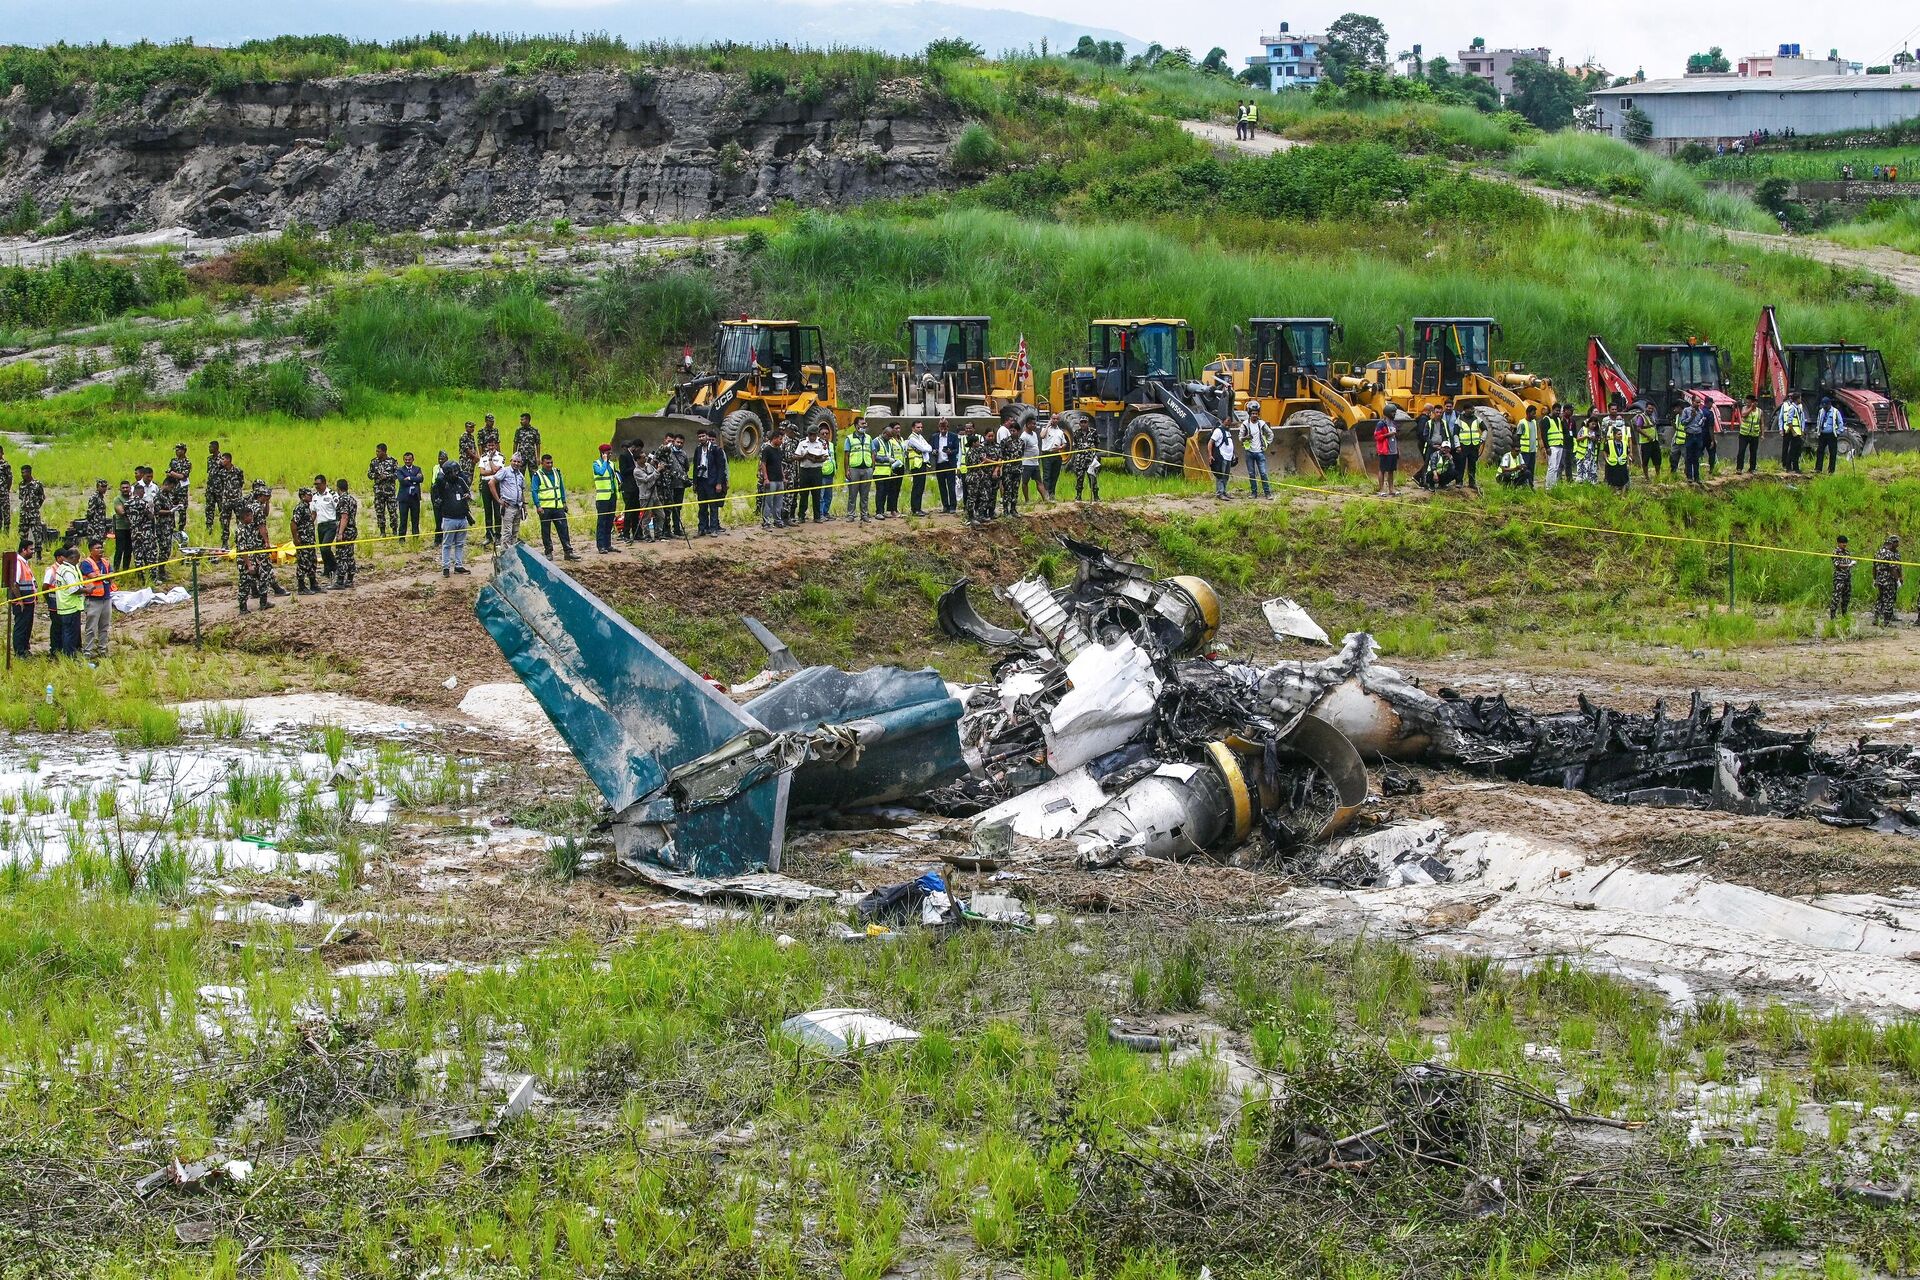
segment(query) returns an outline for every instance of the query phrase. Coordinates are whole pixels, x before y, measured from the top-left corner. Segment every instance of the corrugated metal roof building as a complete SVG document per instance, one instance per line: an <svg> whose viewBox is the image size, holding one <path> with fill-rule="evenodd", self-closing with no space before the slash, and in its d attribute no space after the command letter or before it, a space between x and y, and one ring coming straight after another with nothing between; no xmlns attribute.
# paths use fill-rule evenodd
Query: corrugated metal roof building
<svg viewBox="0 0 1920 1280"><path fill-rule="evenodd" d="M1653 142L1670 147L1691 141L1710 142L1739 138L1763 129L1777 134L1787 129L1808 135L1884 127L1920 117L1920 74L1894 75L1829 75L1786 78L1758 78L1712 75L1646 81L1592 91L1598 129L1614 136L1623 136L1626 113L1636 107L1651 120Z"/></svg>

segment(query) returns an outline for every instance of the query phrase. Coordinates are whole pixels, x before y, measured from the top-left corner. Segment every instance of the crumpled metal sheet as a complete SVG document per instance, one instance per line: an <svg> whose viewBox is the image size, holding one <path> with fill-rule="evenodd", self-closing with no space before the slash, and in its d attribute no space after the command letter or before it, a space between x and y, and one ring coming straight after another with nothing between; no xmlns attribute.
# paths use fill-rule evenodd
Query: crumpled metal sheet
<svg viewBox="0 0 1920 1280"><path fill-rule="evenodd" d="M1162 683L1147 654L1130 640L1123 639L1110 646L1094 645L1083 650L1065 668L1070 687L1052 708L1044 728L1048 765L1062 775L1130 742L1151 727L1157 710Z"/></svg>

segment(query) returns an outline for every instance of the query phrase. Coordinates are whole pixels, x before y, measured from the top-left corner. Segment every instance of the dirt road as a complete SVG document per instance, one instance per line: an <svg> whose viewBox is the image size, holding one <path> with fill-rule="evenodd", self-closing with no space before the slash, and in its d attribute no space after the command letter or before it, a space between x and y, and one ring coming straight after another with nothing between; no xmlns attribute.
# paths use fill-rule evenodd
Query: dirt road
<svg viewBox="0 0 1920 1280"><path fill-rule="evenodd" d="M1701 229L1714 232L1730 242L1798 256L1880 277L1905 295L1920 297L1920 258L1889 249L1868 249L1845 246L1817 237L1753 232L1696 223ZM1555 207L1590 209L1631 217L1650 217L1662 224L1684 220L1625 206L1601 197L1543 186L1498 169L1472 168L1474 177L1515 186ZM1302 144L1260 131L1252 141L1237 140L1231 125L1207 121L1179 120L1181 129L1219 149L1255 155L1272 155Z"/></svg>

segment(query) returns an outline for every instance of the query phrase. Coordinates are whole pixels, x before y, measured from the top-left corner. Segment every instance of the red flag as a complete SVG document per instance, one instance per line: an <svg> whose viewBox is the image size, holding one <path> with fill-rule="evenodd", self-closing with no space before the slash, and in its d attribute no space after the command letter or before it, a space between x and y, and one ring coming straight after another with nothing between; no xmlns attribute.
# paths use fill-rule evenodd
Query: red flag
<svg viewBox="0 0 1920 1280"><path fill-rule="evenodd" d="M1025 385L1031 377L1031 370L1027 343L1023 333L1020 337L1017 350L1016 369L1016 388Z"/></svg>

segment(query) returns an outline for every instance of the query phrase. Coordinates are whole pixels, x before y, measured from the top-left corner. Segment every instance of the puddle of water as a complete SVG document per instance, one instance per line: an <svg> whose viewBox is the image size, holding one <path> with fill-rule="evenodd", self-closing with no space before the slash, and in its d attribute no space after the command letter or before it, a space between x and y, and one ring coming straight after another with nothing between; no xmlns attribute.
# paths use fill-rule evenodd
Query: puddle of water
<svg viewBox="0 0 1920 1280"><path fill-rule="evenodd" d="M364 749L347 750L337 766L326 754L284 743L196 742L154 751L125 750L103 734L73 739L17 735L0 745L0 863L40 870L66 863L78 856L100 857L125 852L144 865L171 861L196 879L231 872L325 872L337 866L337 852L326 845L342 817L359 824L387 824L399 805L446 787L445 760Z"/></svg>

